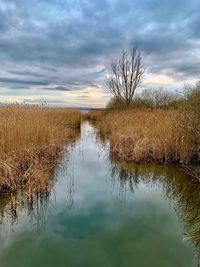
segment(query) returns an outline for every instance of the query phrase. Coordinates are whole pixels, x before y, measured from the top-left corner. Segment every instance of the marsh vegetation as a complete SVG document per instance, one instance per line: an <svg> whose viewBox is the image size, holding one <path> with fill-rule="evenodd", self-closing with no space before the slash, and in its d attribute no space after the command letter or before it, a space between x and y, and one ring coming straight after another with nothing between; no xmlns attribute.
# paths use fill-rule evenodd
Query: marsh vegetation
<svg viewBox="0 0 200 267"><path fill-rule="evenodd" d="M35 194L47 191L50 181L50 177L59 158L61 152L63 151L64 147L74 141L77 135L77 128L80 128L80 123L81 119L79 110L73 110L57 108L34 107L15 105L17 106L6 106L0 108L0 193L14 193L18 189L23 187L25 190L28 198L32 198Z"/></svg>
<svg viewBox="0 0 200 267"><path fill-rule="evenodd" d="M144 162L157 161L161 163L170 163L182 165L186 170L199 179L200 149L200 82L194 86L190 86L185 94L179 97L169 93L154 91L135 96L127 106L122 98L118 100L115 98L112 99L105 110L100 111L96 110L91 110L88 115L89 120L95 121L100 134L108 137L110 142L110 153L123 160L127 161Z"/></svg>

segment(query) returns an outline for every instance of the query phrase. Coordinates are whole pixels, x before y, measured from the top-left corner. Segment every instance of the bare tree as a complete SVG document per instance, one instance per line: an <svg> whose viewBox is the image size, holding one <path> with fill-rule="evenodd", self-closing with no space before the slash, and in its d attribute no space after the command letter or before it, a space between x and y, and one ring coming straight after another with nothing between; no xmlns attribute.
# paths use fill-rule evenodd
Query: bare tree
<svg viewBox="0 0 200 267"><path fill-rule="evenodd" d="M112 95L118 102L122 101L128 106L133 98L136 89L142 82L145 70L142 64L142 60L141 55L137 48L133 47L130 52L130 54L123 50L121 56L119 60L112 60L111 67L111 75L106 81L107 86L109 91Z"/></svg>

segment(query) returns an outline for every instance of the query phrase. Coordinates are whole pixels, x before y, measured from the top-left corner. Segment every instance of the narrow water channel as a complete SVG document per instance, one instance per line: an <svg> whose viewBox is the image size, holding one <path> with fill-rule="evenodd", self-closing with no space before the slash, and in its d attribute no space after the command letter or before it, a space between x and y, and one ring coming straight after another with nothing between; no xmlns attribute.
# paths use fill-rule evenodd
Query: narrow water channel
<svg viewBox="0 0 200 267"><path fill-rule="evenodd" d="M55 173L54 185L48 198L37 200L31 207L26 205L25 201L21 200L17 214L13 215L5 198L1 199L0 211L2 215L0 227L0 267L127 267L197 267L200 204L199 188L191 183L185 175L175 168L153 165L137 165L114 161L109 159L109 150L108 143L99 141L94 128L87 122L83 122L81 129L81 136L64 156Z"/></svg>

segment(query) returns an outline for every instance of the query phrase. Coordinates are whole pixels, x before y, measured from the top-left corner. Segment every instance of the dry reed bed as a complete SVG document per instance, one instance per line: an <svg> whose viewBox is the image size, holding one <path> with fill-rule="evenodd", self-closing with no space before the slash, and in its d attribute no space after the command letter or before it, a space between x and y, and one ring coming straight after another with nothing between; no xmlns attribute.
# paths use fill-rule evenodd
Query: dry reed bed
<svg viewBox="0 0 200 267"><path fill-rule="evenodd" d="M14 192L21 186L26 187L26 192L29 198L31 197L36 193L47 191L50 180L49 180L61 152L64 146L75 140L77 134L75 129L79 127L81 119L79 110L52 108L16 106L12 106L8 107L1 107L0 110L0 192Z"/></svg>
<svg viewBox="0 0 200 267"><path fill-rule="evenodd" d="M86 112L82 115L83 117L83 119L89 120L93 122L99 121L101 118L101 117L103 110L101 109L93 109L88 112Z"/></svg>
<svg viewBox="0 0 200 267"><path fill-rule="evenodd" d="M127 161L133 161L137 162L146 161L158 161L162 163L177 163L188 164L197 159L197 156L200 145L200 140L194 142L193 137L187 122L186 122L184 113L176 110L133 110L113 111L102 117L102 119L98 124L98 128L100 133L109 137L110 143L110 151L111 155L116 156L120 159Z"/></svg>

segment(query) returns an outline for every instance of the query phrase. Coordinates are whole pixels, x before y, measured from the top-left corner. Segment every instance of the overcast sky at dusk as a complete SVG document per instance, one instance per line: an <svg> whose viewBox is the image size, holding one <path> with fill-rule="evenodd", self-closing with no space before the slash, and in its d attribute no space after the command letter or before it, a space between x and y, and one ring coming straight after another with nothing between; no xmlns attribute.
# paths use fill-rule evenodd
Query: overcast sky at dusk
<svg viewBox="0 0 200 267"><path fill-rule="evenodd" d="M45 101L52 105L101 107L105 105L109 98L104 82L106 76L109 71L109 66L112 58L118 57L122 49L137 45L141 50L146 68L145 79L142 88L156 88L161 87L173 90L180 90L185 83L192 83L200 78L200 4L198 0L87 0L0 0L0 101L16 101L30 103Z"/></svg>

